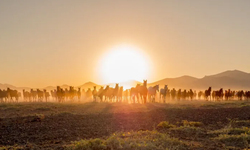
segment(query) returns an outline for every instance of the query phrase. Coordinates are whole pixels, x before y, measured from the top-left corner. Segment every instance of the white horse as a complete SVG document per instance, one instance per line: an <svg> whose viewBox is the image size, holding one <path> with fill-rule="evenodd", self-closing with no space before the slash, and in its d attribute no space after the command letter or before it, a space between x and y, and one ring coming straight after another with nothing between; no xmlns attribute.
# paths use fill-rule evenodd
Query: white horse
<svg viewBox="0 0 250 150"><path fill-rule="evenodd" d="M148 90L148 95L149 99L153 102L155 102L156 92L158 91L159 93L159 85L155 85L154 87L149 87Z"/></svg>
<svg viewBox="0 0 250 150"><path fill-rule="evenodd" d="M168 91L168 85L165 85L163 89L162 87L160 90L160 99L163 99L164 104L166 102L166 98Z"/></svg>

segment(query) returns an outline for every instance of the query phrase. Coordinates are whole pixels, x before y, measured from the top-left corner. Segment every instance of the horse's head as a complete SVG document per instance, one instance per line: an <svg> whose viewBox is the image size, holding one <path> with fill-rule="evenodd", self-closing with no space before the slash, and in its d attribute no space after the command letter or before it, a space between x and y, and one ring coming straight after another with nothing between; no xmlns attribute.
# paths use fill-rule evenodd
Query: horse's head
<svg viewBox="0 0 250 150"><path fill-rule="evenodd" d="M107 85L105 89L107 89L105 90L109 89L109 85Z"/></svg>
<svg viewBox="0 0 250 150"><path fill-rule="evenodd" d="M140 86L140 84L138 84L137 83L136 88L139 88Z"/></svg>
<svg viewBox="0 0 250 150"><path fill-rule="evenodd" d="M159 85L160 84L156 85L156 89L159 93Z"/></svg>
<svg viewBox="0 0 250 150"><path fill-rule="evenodd" d="M165 84L164 89L168 89L168 85L166 85Z"/></svg>

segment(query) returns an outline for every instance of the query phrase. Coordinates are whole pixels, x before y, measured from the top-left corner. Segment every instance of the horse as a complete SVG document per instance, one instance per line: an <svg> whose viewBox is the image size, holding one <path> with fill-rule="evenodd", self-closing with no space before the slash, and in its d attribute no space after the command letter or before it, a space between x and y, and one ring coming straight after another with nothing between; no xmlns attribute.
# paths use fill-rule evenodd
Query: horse
<svg viewBox="0 0 250 150"><path fill-rule="evenodd" d="M31 88L30 92L33 102L35 102L37 98L37 91L36 91L32 89Z"/></svg>
<svg viewBox="0 0 250 150"><path fill-rule="evenodd" d="M138 88L137 87L141 85L137 84L136 87L132 87L130 90L130 101L134 103L135 103L135 99L136 97L139 104L139 95Z"/></svg>
<svg viewBox="0 0 250 150"><path fill-rule="evenodd" d="M238 100L242 100L242 99L244 95L244 91L242 90L240 91L238 91L236 95L237 95L238 99Z"/></svg>
<svg viewBox="0 0 250 150"><path fill-rule="evenodd" d="M199 91L198 94L198 98L200 101L201 97L202 96L205 94L201 91Z"/></svg>
<svg viewBox="0 0 250 150"><path fill-rule="evenodd" d="M126 102L128 102L129 92L131 90L127 89L126 89L123 94L124 100Z"/></svg>
<svg viewBox="0 0 250 150"><path fill-rule="evenodd" d="M115 102L118 102L119 92L119 85L117 82L115 88L111 88L113 89L112 96L113 97Z"/></svg>
<svg viewBox="0 0 250 150"><path fill-rule="evenodd" d="M17 90L13 90L9 88L7 88L7 93L9 98L10 96L10 99L12 102L15 97L15 101L18 102L18 97L19 99L18 92Z"/></svg>
<svg viewBox="0 0 250 150"><path fill-rule="evenodd" d="M79 86L77 93L78 102L80 102L81 98L81 88Z"/></svg>
<svg viewBox="0 0 250 150"><path fill-rule="evenodd" d="M37 88L37 93L38 101L42 102L44 95L43 91L42 91L38 89Z"/></svg>
<svg viewBox="0 0 250 150"><path fill-rule="evenodd" d="M84 99L85 99L86 95L86 93L85 89L82 89L81 94L81 98Z"/></svg>
<svg viewBox="0 0 250 150"><path fill-rule="evenodd" d="M74 101L74 97L77 95L77 91L75 90L73 86L70 86L69 93L69 97L71 101Z"/></svg>
<svg viewBox="0 0 250 150"><path fill-rule="evenodd" d="M182 96L182 92L180 88L177 93L177 100L180 100Z"/></svg>
<svg viewBox="0 0 250 150"><path fill-rule="evenodd" d="M98 97L97 93L96 86L92 87L94 88L92 92L93 100L95 102L97 102L97 97Z"/></svg>
<svg viewBox="0 0 250 150"><path fill-rule="evenodd" d="M50 95L49 92L48 93L46 89L42 90L44 91L44 96L46 103L48 100Z"/></svg>
<svg viewBox="0 0 250 150"><path fill-rule="evenodd" d="M175 100L176 95L176 91L174 87L171 91L171 96L172 100Z"/></svg>
<svg viewBox="0 0 250 150"><path fill-rule="evenodd" d="M212 88L210 86L207 90L206 89L204 93L205 95L204 94L205 100L208 100L209 95L210 97L210 101L211 99L211 92Z"/></svg>
<svg viewBox="0 0 250 150"><path fill-rule="evenodd" d="M215 97L217 101L220 100L224 99L223 98L223 88L219 89L221 90L215 91Z"/></svg>
<svg viewBox="0 0 250 150"><path fill-rule="evenodd" d="M187 91L185 89L182 93L181 91L181 96L183 100L185 100L187 96Z"/></svg>
<svg viewBox="0 0 250 150"><path fill-rule="evenodd" d="M118 102L122 102L123 94L123 86L121 86L118 92L118 98L117 96Z"/></svg>
<svg viewBox="0 0 250 150"><path fill-rule="evenodd" d="M56 94L57 96L58 102L64 102L65 100L65 91L59 86L57 86Z"/></svg>
<svg viewBox="0 0 250 150"><path fill-rule="evenodd" d="M142 102L143 103L145 104L147 101L147 96L148 92L147 85L147 80L143 80L143 85L142 86L140 85L136 87L138 92L140 95Z"/></svg>
<svg viewBox="0 0 250 150"><path fill-rule="evenodd" d="M156 94L157 90L159 93L159 85L155 85L154 87L149 87L148 90L148 98L152 101L150 102L155 102Z"/></svg>
<svg viewBox="0 0 250 150"><path fill-rule="evenodd" d="M229 89L225 91L225 100L229 100L231 98L233 93L231 93L233 92Z"/></svg>
<svg viewBox="0 0 250 150"><path fill-rule="evenodd" d="M26 101L26 102L31 100L30 97L31 99L31 95L27 90L26 92L23 88L23 100Z"/></svg>
<svg viewBox="0 0 250 150"><path fill-rule="evenodd" d="M191 88L188 92L189 97L192 102L194 95L194 93Z"/></svg>
<svg viewBox="0 0 250 150"><path fill-rule="evenodd" d="M168 92L169 94L168 89L168 85L165 85L163 89L162 87L160 90L160 99L164 99L162 100L165 104L166 101L166 97Z"/></svg>
<svg viewBox="0 0 250 150"><path fill-rule="evenodd" d="M86 92L86 96L87 100L90 100L92 97L92 92L90 88L88 88L88 90Z"/></svg>
<svg viewBox="0 0 250 150"><path fill-rule="evenodd" d="M245 91L245 95L244 93L245 97L245 99L248 100L250 99L250 91Z"/></svg>
<svg viewBox="0 0 250 150"><path fill-rule="evenodd" d="M8 94L6 90L1 90L0 88L0 102L7 102L8 98Z"/></svg>
<svg viewBox="0 0 250 150"><path fill-rule="evenodd" d="M98 91L97 95L99 98L101 103L102 101L103 103L104 90L103 86L102 88L101 86L100 89Z"/></svg>

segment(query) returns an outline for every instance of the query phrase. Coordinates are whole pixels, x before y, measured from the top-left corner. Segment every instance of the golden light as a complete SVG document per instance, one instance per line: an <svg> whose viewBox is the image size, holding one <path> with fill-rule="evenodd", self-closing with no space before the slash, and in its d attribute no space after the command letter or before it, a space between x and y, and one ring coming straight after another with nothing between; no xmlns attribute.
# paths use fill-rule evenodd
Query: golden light
<svg viewBox="0 0 250 150"><path fill-rule="evenodd" d="M112 48L103 58L100 63L101 63L100 68L100 73L105 83L119 83L124 82L129 80L133 80L142 81L143 79L147 79L149 72L149 64L146 58L141 49L128 45L120 45ZM135 85L130 85L133 86Z"/></svg>

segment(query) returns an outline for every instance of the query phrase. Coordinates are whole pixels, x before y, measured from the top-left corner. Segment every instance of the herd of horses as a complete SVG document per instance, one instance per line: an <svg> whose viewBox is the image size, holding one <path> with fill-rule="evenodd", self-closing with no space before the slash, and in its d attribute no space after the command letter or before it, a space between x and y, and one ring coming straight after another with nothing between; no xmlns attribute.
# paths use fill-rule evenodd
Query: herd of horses
<svg viewBox="0 0 250 150"><path fill-rule="evenodd" d="M76 101L80 102L83 101L106 102L118 102L137 103L141 103L156 102L165 103L168 101L192 100L197 99L203 99L208 101L237 100L250 100L250 91L242 91L244 90L234 91L229 89L224 91L223 89L211 91L213 90L210 86L207 90L197 92L191 89L189 90L184 90L180 89L176 90L175 88L169 89L167 85L160 89L159 85L147 87L147 80L144 80L142 85L138 84L130 89L123 90L123 86L116 84L115 87L110 87L108 84L105 88L101 86L98 90L94 85L93 89L89 88L85 91L84 89L78 88L76 89L72 86L64 89L59 86L49 92L45 90L41 90L39 89L35 90L31 89L30 91L23 90L22 92L8 88L4 90L0 89L0 102L18 102L22 98L22 102L44 102L53 101L57 102Z"/></svg>

